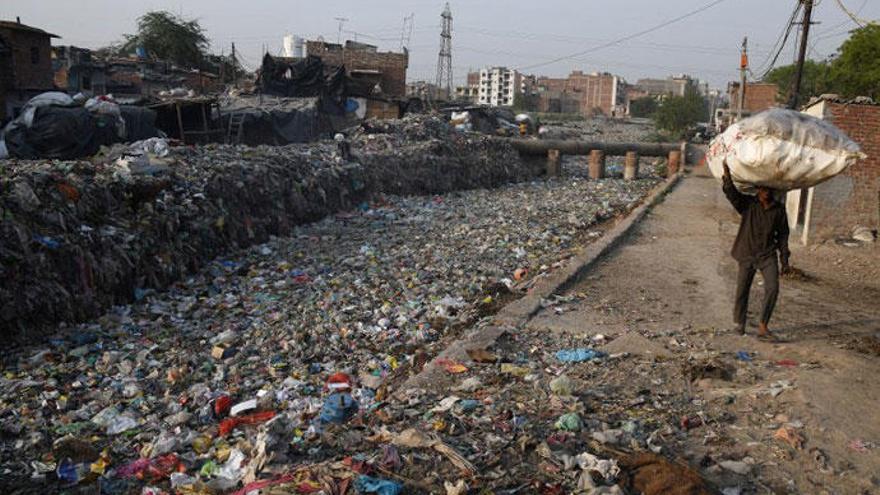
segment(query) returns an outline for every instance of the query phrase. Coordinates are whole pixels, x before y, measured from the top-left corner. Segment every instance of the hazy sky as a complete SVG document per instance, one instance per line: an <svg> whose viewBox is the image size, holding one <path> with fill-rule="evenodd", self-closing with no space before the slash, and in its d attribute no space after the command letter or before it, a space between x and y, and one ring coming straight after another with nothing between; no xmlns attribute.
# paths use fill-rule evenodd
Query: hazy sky
<svg viewBox="0 0 880 495"><path fill-rule="evenodd" d="M328 41L337 41L339 16L350 19L344 25L343 37L378 44L380 49L399 50L403 17L415 13L408 80L434 79L440 36L440 15L444 2L435 0L390 1L386 0L140 0L0 0L0 20L21 17L23 23L40 27L62 37L52 42L95 48L120 40L123 34L135 32L137 17L147 11L163 9L199 19L209 36L214 51L228 53L234 40L246 67L256 68L264 48L274 54L280 53L283 35L289 33L312 39L320 35ZM453 69L457 83L463 80L468 70L493 65L524 68L584 50L639 32L708 4L709 0L453 0ZM684 72L709 81L713 87L724 87L727 81L738 78L739 49L743 36L748 36L755 78L787 21L797 0L726 0L694 16L622 44L525 71L538 74L563 76L573 69L614 72L632 82L641 77L663 77ZM813 19L822 23L812 27L810 57L823 58L833 53L855 25L838 6L835 0L818 0ZM880 0L841 0L861 18L880 19ZM794 56L794 35L780 56L780 64L790 63Z"/></svg>

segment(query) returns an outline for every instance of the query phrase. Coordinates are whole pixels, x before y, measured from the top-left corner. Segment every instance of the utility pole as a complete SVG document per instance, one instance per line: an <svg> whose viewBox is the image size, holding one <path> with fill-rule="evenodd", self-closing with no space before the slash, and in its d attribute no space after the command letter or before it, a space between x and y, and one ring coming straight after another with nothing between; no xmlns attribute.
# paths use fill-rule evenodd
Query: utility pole
<svg viewBox="0 0 880 495"><path fill-rule="evenodd" d="M334 20L338 21L338 33L337 44L341 44L341 39L344 23L348 21L350 19L343 17L334 17Z"/></svg>
<svg viewBox="0 0 880 495"><path fill-rule="evenodd" d="M793 110L797 107L800 97L800 90L807 47L808 36L811 23L811 16L813 4L813 0L800 0L804 5L804 9L802 25L802 31L796 70L795 76L792 89L792 95L788 107Z"/></svg>
<svg viewBox="0 0 880 495"><path fill-rule="evenodd" d="M742 47L740 67L741 77L737 109L737 121L742 119L744 104L746 93L746 77L749 63L748 60L748 49L747 45L748 41L747 37L744 37Z"/></svg>
<svg viewBox="0 0 880 495"><path fill-rule="evenodd" d="M232 42L231 51L232 68L233 78L233 86L237 88L237 69L236 71L237 66L236 51L235 44L236 43Z"/></svg>

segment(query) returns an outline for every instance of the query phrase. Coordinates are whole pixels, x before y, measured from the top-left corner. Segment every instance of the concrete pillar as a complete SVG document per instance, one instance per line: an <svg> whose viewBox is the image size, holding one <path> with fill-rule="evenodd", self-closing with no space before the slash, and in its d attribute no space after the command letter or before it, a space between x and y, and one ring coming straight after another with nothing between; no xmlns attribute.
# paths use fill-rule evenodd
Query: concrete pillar
<svg viewBox="0 0 880 495"><path fill-rule="evenodd" d="M669 151L667 165L667 176L671 177L678 172L680 168L681 156L681 151L679 150Z"/></svg>
<svg viewBox="0 0 880 495"><path fill-rule="evenodd" d="M605 158L603 150L591 150L589 161L589 177L592 179L603 179L605 176Z"/></svg>
<svg viewBox="0 0 880 495"><path fill-rule="evenodd" d="M638 177L639 161L639 157L637 152L633 151L628 151L625 156L624 171L624 180L634 180Z"/></svg>
<svg viewBox="0 0 880 495"><path fill-rule="evenodd" d="M688 144L687 141L682 141L680 148L681 156L681 168L683 171L686 167L687 163L687 148Z"/></svg>
<svg viewBox="0 0 880 495"><path fill-rule="evenodd" d="M560 153L558 149L549 149L547 153L546 170L546 175L549 177L553 177L561 175L561 157Z"/></svg>

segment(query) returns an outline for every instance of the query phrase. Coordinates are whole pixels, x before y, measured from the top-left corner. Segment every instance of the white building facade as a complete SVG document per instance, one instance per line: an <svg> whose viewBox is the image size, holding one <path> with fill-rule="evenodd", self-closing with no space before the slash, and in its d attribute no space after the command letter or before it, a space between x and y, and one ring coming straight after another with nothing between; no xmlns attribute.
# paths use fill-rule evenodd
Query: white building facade
<svg viewBox="0 0 880 495"><path fill-rule="evenodd" d="M508 69L504 67L492 67L494 68L482 69L480 72L478 91L478 103L493 106L512 106L516 95L522 93L522 77L517 71Z"/></svg>

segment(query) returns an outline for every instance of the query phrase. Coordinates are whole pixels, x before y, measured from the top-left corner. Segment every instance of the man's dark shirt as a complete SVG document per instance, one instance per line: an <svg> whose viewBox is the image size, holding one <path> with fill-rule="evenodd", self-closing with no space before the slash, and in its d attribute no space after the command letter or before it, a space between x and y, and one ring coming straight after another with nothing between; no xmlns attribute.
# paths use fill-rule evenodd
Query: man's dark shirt
<svg viewBox="0 0 880 495"><path fill-rule="evenodd" d="M757 198L740 193L735 187L731 178L724 176L723 192L742 218L737 236L730 254L738 261L760 260L775 254L777 248L780 252L782 264L787 264L790 254L788 246L789 231L786 211L784 206L774 201L769 208L765 209Z"/></svg>

